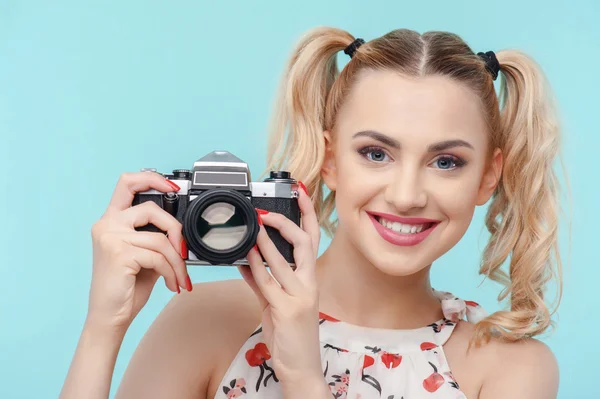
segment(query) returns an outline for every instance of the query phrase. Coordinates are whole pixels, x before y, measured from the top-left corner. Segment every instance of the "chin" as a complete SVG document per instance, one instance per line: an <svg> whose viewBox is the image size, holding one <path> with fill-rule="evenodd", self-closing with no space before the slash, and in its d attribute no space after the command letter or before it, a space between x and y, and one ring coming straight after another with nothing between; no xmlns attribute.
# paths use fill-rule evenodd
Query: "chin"
<svg viewBox="0 0 600 399"><path fill-rule="evenodd" d="M367 245L361 249L366 259L376 268L381 272L387 275L395 277L405 277L417 274L432 264L434 258L430 256L423 256L424 254L406 252L402 253L402 248L393 251L381 249L381 245Z"/></svg>

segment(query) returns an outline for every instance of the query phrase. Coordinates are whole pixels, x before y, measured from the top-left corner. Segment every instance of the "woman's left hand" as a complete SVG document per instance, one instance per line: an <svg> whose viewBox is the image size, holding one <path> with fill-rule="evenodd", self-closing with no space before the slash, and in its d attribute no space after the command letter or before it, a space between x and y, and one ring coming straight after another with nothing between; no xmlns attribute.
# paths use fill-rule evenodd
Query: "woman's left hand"
<svg viewBox="0 0 600 399"><path fill-rule="evenodd" d="M262 223L257 240L257 245L271 271L267 270L255 246L247 256L249 266L238 267L244 279L254 291L263 309L262 316L262 326L265 343L270 353L273 367L281 385L284 397L293 397L300 390L313 386L326 386L321 365L318 316L318 294L315 273L315 266L320 236L319 224L309 196L303 189L298 199L300 210L302 214L302 228L281 214L273 213L257 210ZM296 270L292 269L267 234L264 225L277 229L284 238L293 245Z"/></svg>

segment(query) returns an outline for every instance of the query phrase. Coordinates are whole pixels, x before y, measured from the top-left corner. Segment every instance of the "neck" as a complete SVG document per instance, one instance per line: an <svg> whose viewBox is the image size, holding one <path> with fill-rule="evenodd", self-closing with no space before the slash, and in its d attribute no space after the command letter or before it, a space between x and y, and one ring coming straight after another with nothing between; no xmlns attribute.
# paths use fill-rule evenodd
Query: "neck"
<svg viewBox="0 0 600 399"><path fill-rule="evenodd" d="M430 265L411 276L391 276L382 272L365 258L349 240L342 229L338 229L329 247L317 261L317 278L320 295L319 305L322 312L346 322L368 327L402 329L410 329L422 327L441 319L443 315L439 301L433 294L430 282Z"/></svg>

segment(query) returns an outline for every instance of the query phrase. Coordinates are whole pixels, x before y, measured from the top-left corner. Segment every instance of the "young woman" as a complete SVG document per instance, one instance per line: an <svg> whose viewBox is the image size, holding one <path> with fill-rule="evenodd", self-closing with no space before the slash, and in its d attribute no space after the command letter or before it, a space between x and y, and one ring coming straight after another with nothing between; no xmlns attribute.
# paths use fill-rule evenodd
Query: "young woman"
<svg viewBox="0 0 600 399"><path fill-rule="evenodd" d="M557 234L558 214L557 179L552 167L559 149L559 133L551 95L539 67L523 53L512 51L474 53L462 39L451 33L397 30L366 43L339 29L321 28L310 31L294 50L283 83L272 126L269 168L288 170L303 182L299 202L303 217L302 228L280 215L257 210L263 223L277 229L294 245L295 271L290 268L261 227L256 244L271 268L268 273L255 247L248 255L250 266L239 268L244 279L192 285L179 251L186 248L178 221L151 204L130 207L134 193L151 188L167 192L179 189L156 173L126 173L119 181L105 215L93 226L94 264L88 315L61 398L107 398L117 353L128 326L146 302L158 277L163 276L168 288L179 293L157 319L140 344L122 380L116 398L406 398L555 398L558 384L557 363L549 348L533 338L550 326L552 310L544 303L544 287L552 277L561 286ZM499 299L510 298L510 308L487 316L477 304L431 288L429 275L432 263L458 243L469 226L475 209L491 200L485 223L491 234L479 272L506 285ZM330 246L317 258L321 227L333 236ZM151 222L168 232L168 236L133 230ZM341 50L351 58L339 74L335 59ZM494 79L503 76L500 102L494 88ZM510 255L507 274L500 268Z"/></svg>

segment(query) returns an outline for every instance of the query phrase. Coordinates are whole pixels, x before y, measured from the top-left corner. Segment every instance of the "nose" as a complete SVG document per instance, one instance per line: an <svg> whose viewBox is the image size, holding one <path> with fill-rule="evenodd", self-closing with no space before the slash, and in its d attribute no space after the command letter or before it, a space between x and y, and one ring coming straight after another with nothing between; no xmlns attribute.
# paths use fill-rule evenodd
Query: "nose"
<svg viewBox="0 0 600 399"><path fill-rule="evenodd" d="M384 199L390 204L399 212L408 212L414 208L422 208L426 206L428 197L424 185L423 179L416 170L409 168L402 168L396 172L393 177L386 187L384 194Z"/></svg>

